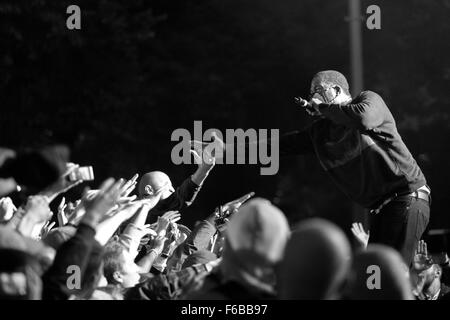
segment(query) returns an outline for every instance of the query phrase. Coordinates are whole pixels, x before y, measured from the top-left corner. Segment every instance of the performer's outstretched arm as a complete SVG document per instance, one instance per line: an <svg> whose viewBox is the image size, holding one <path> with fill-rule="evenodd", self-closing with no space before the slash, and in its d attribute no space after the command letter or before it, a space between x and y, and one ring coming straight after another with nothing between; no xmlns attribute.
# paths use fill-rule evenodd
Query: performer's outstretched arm
<svg viewBox="0 0 450 320"><path fill-rule="evenodd" d="M307 154L315 152L314 150L308 130L304 129L305 130L298 130L287 133L280 136L278 141L279 147L279 154L282 156L290 156ZM248 154L250 147L259 144L264 143L271 147L273 140L271 139L261 139L245 143L246 151L247 155ZM234 147L231 145L226 145L225 149Z"/></svg>
<svg viewBox="0 0 450 320"><path fill-rule="evenodd" d="M273 152L274 148L278 148L279 155L284 156L299 155L313 153L314 149L308 128L306 129L290 132L279 137L278 134L274 137L266 139L260 139L252 141L246 141L245 143L233 144L229 143L225 144L217 135L213 133L213 142L209 143L204 143L206 142L192 140L191 143L193 148L200 154L214 152L216 157L219 153L219 158L223 158L226 157L227 153L235 154L235 149L240 150L245 149L245 155L249 155L251 150L259 150L265 143L267 150Z"/></svg>
<svg viewBox="0 0 450 320"><path fill-rule="evenodd" d="M370 130L379 126L388 118L390 113L382 98L376 93L370 91L366 91L361 93L357 100L345 105L335 104L326 104L324 103L318 104L318 109L322 115L336 123L355 128L365 130Z"/></svg>

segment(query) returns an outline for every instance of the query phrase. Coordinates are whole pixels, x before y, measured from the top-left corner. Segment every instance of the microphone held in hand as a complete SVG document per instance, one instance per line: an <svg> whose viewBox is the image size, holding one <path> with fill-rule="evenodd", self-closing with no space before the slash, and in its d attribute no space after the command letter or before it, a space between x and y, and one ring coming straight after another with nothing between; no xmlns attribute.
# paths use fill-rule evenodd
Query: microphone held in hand
<svg viewBox="0 0 450 320"><path fill-rule="evenodd" d="M304 99L300 97L294 97L295 103L305 109L309 115L314 116L318 116L322 114L317 110L315 108L311 102Z"/></svg>
<svg viewBox="0 0 450 320"><path fill-rule="evenodd" d="M308 101L300 97L294 97L294 100L296 104L311 111L315 111L311 103Z"/></svg>
<svg viewBox="0 0 450 320"><path fill-rule="evenodd" d="M303 107L305 107L309 104L308 101L300 97L294 97L294 99L295 103Z"/></svg>

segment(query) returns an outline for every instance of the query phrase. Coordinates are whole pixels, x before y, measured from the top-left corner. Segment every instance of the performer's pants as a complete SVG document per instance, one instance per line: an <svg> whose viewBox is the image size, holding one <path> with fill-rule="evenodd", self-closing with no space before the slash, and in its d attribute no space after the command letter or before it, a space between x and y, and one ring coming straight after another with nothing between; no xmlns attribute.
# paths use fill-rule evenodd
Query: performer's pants
<svg viewBox="0 0 450 320"><path fill-rule="evenodd" d="M377 214L372 214L370 222L370 234L369 243L379 243L388 245L398 250L403 257L408 267L411 266L417 245L428 224L430 215L430 204L425 200L412 197L401 197L390 202Z"/></svg>

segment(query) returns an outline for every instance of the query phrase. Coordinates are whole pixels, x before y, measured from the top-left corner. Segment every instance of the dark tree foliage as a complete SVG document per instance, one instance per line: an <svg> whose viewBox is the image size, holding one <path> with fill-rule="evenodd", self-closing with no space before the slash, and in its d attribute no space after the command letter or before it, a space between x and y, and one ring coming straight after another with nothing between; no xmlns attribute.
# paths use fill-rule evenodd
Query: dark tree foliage
<svg viewBox="0 0 450 320"><path fill-rule="evenodd" d="M193 120L203 120L203 128L279 128L282 133L305 126L310 120L293 105L293 96L308 94L310 77L319 69L338 69L350 77L347 2L318 0L245 0L209 1L81 0L77 1L53 0L0 1L0 90L1 96L0 145L18 148L64 142L71 147L73 162L94 165L98 182L108 176L127 176L152 170L165 170L177 184L195 170L195 166L174 166L169 157L175 142L170 141L172 130L182 127L193 131ZM447 93L450 77L449 40L450 1L364 1L362 9L371 4L380 5L382 13L382 29L371 31L364 28L364 87L381 93L396 117L400 132L425 173L433 190L432 226L450 226L445 204L450 176L447 165L450 161L449 132L449 97ZM187 214L187 224L208 213L218 204L252 190L275 201L294 222L308 216L316 215L328 217L347 229L352 219L350 202L334 187L313 156L281 159L279 175L261 177L257 166L217 166L196 202ZM71 4L78 4L82 11L82 30L71 31L66 28L66 7Z"/></svg>

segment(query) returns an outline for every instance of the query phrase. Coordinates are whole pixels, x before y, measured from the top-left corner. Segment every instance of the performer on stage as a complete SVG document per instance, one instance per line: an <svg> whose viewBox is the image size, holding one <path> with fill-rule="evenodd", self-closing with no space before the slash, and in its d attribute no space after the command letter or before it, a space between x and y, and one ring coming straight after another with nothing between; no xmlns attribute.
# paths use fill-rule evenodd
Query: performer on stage
<svg viewBox="0 0 450 320"><path fill-rule="evenodd" d="M363 91L355 97L351 97L347 80L340 72L330 70L317 73L312 79L309 100L298 99L298 103L306 108L309 114L320 118L307 129L280 138L280 154L297 154L314 151L322 166L341 190L349 197L371 211L370 230L370 243L381 243L389 245L400 251L408 265L410 266L416 246L428 224L430 211L430 189L422 172L397 131L395 120L382 98L377 93L370 91Z"/></svg>
<svg viewBox="0 0 450 320"><path fill-rule="evenodd" d="M370 211L370 243L382 243L393 247L401 253L407 265L410 266L418 243L429 222L430 206L430 189L422 172L397 131L395 120L382 98L377 93L370 91L363 91L355 97L351 96L348 83L343 74L330 70L317 73L312 79L309 101L297 97L297 103L306 109L311 116L317 117L317 121L305 129L280 136L279 147L280 155L297 155L309 153L315 153L321 165L328 173L337 186L350 198ZM223 145L225 151L235 146ZM250 143L266 143L261 140Z"/></svg>

